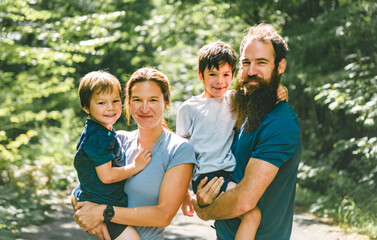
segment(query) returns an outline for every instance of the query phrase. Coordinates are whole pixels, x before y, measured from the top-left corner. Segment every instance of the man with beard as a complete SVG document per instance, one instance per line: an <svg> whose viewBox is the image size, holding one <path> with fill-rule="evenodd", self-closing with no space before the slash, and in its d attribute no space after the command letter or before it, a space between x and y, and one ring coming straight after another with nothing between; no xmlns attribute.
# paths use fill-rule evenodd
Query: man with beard
<svg viewBox="0 0 377 240"><path fill-rule="evenodd" d="M297 116L287 102L280 102L276 105L276 91L279 84L281 74L285 71L286 63L285 57L288 51L287 44L271 25L262 23L251 28L243 40L240 47L240 69L238 75L238 82L231 106L232 112L236 120L236 132L233 140L232 151L236 158L236 166L232 176L234 181L238 183L236 187L222 194L211 205L200 208L194 199L193 204L198 216L204 220L214 219L218 238L223 240L234 239L240 221L237 217L259 206L262 216L255 240L290 239L293 219L293 211L298 167L302 149L301 130ZM197 199L203 201L216 193L222 179L210 181L205 187L204 182L198 186Z"/></svg>

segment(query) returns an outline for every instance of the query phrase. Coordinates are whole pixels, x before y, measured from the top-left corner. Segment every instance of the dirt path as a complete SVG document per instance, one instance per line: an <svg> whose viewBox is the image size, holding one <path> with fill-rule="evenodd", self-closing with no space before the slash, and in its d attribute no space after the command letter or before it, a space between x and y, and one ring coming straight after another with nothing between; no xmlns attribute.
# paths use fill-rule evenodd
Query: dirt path
<svg viewBox="0 0 377 240"><path fill-rule="evenodd" d="M54 221L38 226L32 226L24 229L25 233L17 240L92 240L97 238L89 236L78 227L72 219L73 211L69 203L63 203L57 212L52 215L55 219ZM343 230L338 227L329 225L321 222L311 214L301 213L295 213L291 240L369 240L369 237L352 234L346 234ZM205 222L196 217L191 218L183 216L181 212L179 212L165 232L165 239L176 239L215 240L215 232L210 226L213 222L211 221Z"/></svg>

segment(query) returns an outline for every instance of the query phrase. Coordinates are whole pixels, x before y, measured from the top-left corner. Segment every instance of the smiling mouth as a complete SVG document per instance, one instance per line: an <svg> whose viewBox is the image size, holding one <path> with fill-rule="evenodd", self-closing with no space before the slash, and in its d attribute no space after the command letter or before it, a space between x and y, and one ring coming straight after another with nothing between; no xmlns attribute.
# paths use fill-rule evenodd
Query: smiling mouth
<svg viewBox="0 0 377 240"><path fill-rule="evenodd" d="M147 115L139 115L139 118L144 119L148 119L152 117L153 116Z"/></svg>
<svg viewBox="0 0 377 240"><path fill-rule="evenodd" d="M263 78L256 76L250 76L248 77L243 80L245 86L246 85L259 85L262 81L263 83Z"/></svg>
<svg viewBox="0 0 377 240"><path fill-rule="evenodd" d="M254 80L250 80L252 81L247 82L247 84L252 85L258 85L259 83L259 81Z"/></svg>
<svg viewBox="0 0 377 240"><path fill-rule="evenodd" d="M219 91L225 89L225 87L213 87L214 89Z"/></svg>

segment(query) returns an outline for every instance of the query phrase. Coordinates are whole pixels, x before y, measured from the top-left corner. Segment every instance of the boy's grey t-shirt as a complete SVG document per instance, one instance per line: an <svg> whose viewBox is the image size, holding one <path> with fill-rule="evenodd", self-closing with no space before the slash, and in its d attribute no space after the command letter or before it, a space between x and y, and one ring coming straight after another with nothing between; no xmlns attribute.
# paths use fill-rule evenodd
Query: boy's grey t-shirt
<svg viewBox="0 0 377 240"><path fill-rule="evenodd" d="M195 180L199 175L220 170L233 171L235 166L235 159L231 151L231 146L234 133L234 122L230 109L230 97L231 91L228 91L223 97L217 98L202 98L199 96L192 97L183 103L179 109L177 116L176 133L181 136L188 138L194 147L196 154L197 164L194 172L193 179Z"/></svg>
<svg viewBox="0 0 377 240"><path fill-rule="evenodd" d="M151 152L152 157L150 163L139 173L131 177L126 179L124 190L128 195L128 207L151 206L155 206L158 202L160 186L163 178L166 171L175 166L187 163L191 163L195 164L195 156L193 147L187 140L180 137L172 132L165 129L157 142ZM127 164L131 163L139 151L137 144L138 136L138 130L132 132L118 131L117 133L121 143L125 151ZM164 228L160 227L140 227L134 226L142 240L155 240L164 239Z"/></svg>

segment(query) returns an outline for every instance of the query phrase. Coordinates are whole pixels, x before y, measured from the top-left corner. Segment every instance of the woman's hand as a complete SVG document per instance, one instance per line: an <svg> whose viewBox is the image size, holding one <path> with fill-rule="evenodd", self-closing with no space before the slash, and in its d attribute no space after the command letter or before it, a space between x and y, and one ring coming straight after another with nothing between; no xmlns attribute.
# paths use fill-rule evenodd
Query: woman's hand
<svg viewBox="0 0 377 240"><path fill-rule="evenodd" d="M87 231L90 235L94 235L100 239L101 240L111 240L111 238L108 232L108 230L106 224L102 223L101 222L98 226Z"/></svg>
<svg viewBox="0 0 377 240"><path fill-rule="evenodd" d="M187 191L185 198L182 203L181 208L182 211L185 216L193 217L194 215L194 208L191 202L192 198L190 193L191 192Z"/></svg>
<svg viewBox="0 0 377 240"><path fill-rule="evenodd" d="M198 206L203 207L211 204L217 197L224 182L224 180L222 177L218 178L216 177L212 179L206 185L206 183L208 179L207 177L203 178L198 185L196 194L197 202Z"/></svg>
<svg viewBox="0 0 377 240"><path fill-rule="evenodd" d="M88 230L93 228L102 223L104 219L103 214L104 208L105 210L105 205L100 205L90 202L79 202L76 206L75 210L76 210L74 217L73 217L76 222L84 231L88 231Z"/></svg>

